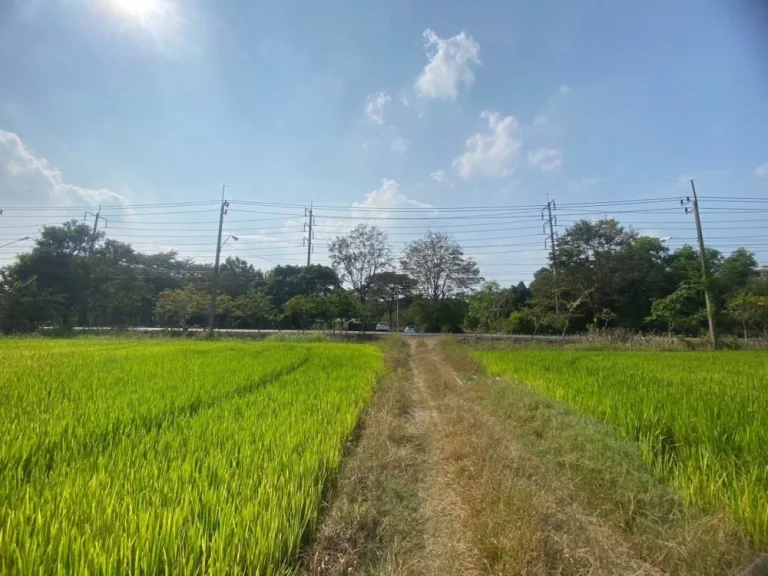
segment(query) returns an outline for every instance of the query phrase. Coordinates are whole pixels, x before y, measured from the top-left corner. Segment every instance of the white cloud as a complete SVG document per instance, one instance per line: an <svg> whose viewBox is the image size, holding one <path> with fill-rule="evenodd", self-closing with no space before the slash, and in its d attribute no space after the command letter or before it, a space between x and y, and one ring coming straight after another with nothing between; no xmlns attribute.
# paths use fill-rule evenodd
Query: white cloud
<svg viewBox="0 0 768 576"><path fill-rule="evenodd" d="M480 64L479 55L480 46L471 36L467 36L464 32L450 38L440 38L432 29L426 29L423 34L426 48L434 46L435 50L430 57L429 61L417 79L415 85L416 93L422 98L436 98L444 100L456 100L460 85L471 86L475 79L470 63Z"/></svg>
<svg viewBox="0 0 768 576"><path fill-rule="evenodd" d="M395 224L394 218L401 214L396 209L432 208L431 205L409 198L401 191L399 183L394 180L385 178L378 189L364 195L363 201L350 204L348 215L353 219L327 218L317 217L318 226L317 241L324 244L338 235L346 234L362 221L386 230ZM424 215L428 216L435 213L431 210L425 210Z"/></svg>
<svg viewBox="0 0 768 576"><path fill-rule="evenodd" d="M48 161L31 153L16 133L0 130L0 188L3 192L4 200L10 204L43 205L59 205L64 206L78 203L99 204L126 204L128 200L122 195L109 189L97 189L82 187L65 182L61 171L49 165Z"/></svg>
<svg viewBox="0 0 768 576"><path fill-rule="evenodd" d="M393 152L400 153L404 153L408 150L410 145L402 136L396 135L393 140L391 144L391 148Z"/></svg>
<svg viewBox="0 0 768 576"><path fill-rule="evenodd" d="M571 90L570 86L563 84L561 84L558 89L558 93L562 95L564 95L570 92Z"/></svg>
<svg viewBox="0 0 768 576"><path fill-rule="evenodd" d="M394 180L384 178L381 187L367 194L362 202L356 202L352 204L353 214L357 217L365 217L366 212L369 216L371 213L364 210L353 210L356 208L369 209L373 208L377 209L377 216L384 216L388 217L392 215L385 209L406 208L430 208L431 205L408 198L400 189L400 185ZM378 210L383 210L383 212L378 212Z"/></svg>
<svg viewBox="0 0 768 576"><path fill-rule="evenodd" d="M562 164L562 151L558 149L548 148L540 148L528 152L528 163L533 168L544 172L548 172L556 170L560 168Z"/></svg>
<svg viewBox="0 0 768 576"><path fill-rule="evenodd" d="M754 171L754 173L755 177L762 178L768 178L768 162L766 162L758 166Z"/></svg>
<svg viewBox="0 0 768 576"><path fill-rule="evenodd" d="M453 182L443 170L437 170L436 172L430 173L429 177L434 181L440 184L446 184L449 186L453 187Z"/></svg>
<svg viewBox="0 0 768 576"><path fill-rule="evenodd" d="M378 92L368 96L366 101L365 110L367 117L372 121L380 125L385 125L385 111L386 107L391 101L391 96L385 92Z"/></svg>
<svg viewBox="0 0 768 576"><path fill-rule="evenodd" d="M533 126L536 126L545 124L549 121L547 115L543 114L539 114L534 117L533 124Z"/></svg>
<svg viewBox="0 0 768 576"><path fill-rule="evenodd" d="M505 177L515 170L508 165L518 153L522 145L522 141L519 134L519 123L514 116L501 116L500 114L483 111L480 117L488 120L489 132L475 134L466 140L464 154L453 161L453 165L458 167L459 173L464 179L474 175L489 177Z"/></svg>

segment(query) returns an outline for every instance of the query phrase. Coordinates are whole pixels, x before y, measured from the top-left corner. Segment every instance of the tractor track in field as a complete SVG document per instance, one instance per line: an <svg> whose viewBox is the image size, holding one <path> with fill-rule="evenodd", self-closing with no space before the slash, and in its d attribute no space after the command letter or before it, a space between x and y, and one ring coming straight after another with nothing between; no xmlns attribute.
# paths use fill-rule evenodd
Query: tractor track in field
<svg viewBox="0 0 768 576"><path fill-rule="evenodd" d="M408 342L410 347L410 363L417 408L414 415L426 439L427 455L430 462L427 476L424 480L422 497L426 522L425 531L426 548L425 553L425 567L430 574L470 574L477 560L469 535L462 527L466 525L469 514L463 504L448 468L443 464L448 457L441 439L446 427L442 414L426 383L427 377L427 367L420 357L416 341L412 340ZM427 345L433 355L433 345Z"/></svg>
<svg viewBox="0 0 768 576"><path fill-rule="evenodd" d="M655 483L649 470L616 465L624 450L607 429L583 420L524 387L486 376L451 344L433 339L413 339L400 343L396 387L386 384L376 394L389 400L373 404L361 431L359 449L347 459L335 497L330 500L315 543L305 552L302 574L458 575L579 574L601 575L736 574L747 558L743 539L727 520L685 508L679 497ZM600 454L607 449L612 458Z"/></svg>
<svg viewBox="0 0 768 576"><path fill-rule="evenodd" d="M413 385L426 416L423 420L429 449L430 463L424 498L427 522L427 556L433 564L427 573L442 574L472 574L533 572L658 575L665 573L636 557L621 537L593 516L574 505L556 501L554 496L545 493L549 486L538 483L536 478L521 478L521 462L527 458L523 450L488 411L476 403L436 342L429 339L421 344L410 342ZM495 510L504 499L520 501L530 508L522 516L532 513L552 520L552 526L537 526L541 531L531 543L521 539L517 530L510 531L506 525L520 519L510 516L494 518ZM504 475L514 482L499 481Z"/></svg>

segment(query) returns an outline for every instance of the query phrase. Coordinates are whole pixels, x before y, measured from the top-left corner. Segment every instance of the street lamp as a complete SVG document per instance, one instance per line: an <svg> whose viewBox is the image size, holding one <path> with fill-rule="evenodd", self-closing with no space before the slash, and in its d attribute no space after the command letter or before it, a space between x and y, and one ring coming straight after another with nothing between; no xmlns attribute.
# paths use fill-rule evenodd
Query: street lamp
<svg viewBox="0 0 768 576"><path fill-rule="evenodd" d="M235 241L239 241L239 239L237 236L233 235L229 235L224 241L221 245L223 247L230 238L234 240Z"/></svg>
<svg viewBox="0 0 768 576"><path fill-rule="evenodd" d="M8 243L1 246L0 247L0 248L4 248L13 244L24 241L28 240L31 238L28 236L26 236L13 241Z"/></svg>

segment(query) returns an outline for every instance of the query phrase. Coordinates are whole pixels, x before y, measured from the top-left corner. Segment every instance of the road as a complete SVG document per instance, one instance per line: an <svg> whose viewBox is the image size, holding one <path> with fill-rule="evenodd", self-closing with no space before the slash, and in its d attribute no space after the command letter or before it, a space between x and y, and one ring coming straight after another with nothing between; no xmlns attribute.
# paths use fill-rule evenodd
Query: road
<svg viewBox="0 0 768 576"><path fill-rule="evenodd" d="M230 335L253 336L279 334L322 334L346 336L352 337L359 336L378 337L390 335L392 332L354 331L287 330L266 329L262 330L250 329L216 329L215 333ZM558 341L564 338L557 336L535 335L487 334L464 333L460 334L426 333L400 333L405 337L431 338L443 336L450 336L455 338L472 339L507 340L525 340ZM87 332L115 331L122 330L143 333L179 333L183 330L158 327L133 327L122 329L118 329L110 327L75 327L74 331ZM208 330L203 328L187 328L186 333L201 333ZM565 339L573 339L573 336L566 336Z"/></svg>

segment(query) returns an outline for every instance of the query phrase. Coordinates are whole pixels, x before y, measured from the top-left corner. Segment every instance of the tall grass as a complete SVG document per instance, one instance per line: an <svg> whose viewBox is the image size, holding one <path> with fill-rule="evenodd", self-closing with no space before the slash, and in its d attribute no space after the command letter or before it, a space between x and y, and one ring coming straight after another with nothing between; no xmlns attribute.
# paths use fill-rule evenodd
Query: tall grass
<svg viewBox="0 0 768 576"><path fill-rule="evenodd" d="M761 352L688 353L682 352L607 352L528 349L519 351L477 350L472 353L491 375L502 376L530 386L614 427L626 438L640 443L645 460L661 476L678 488L688 501L707 507L727 507L761 547L768 546L768 355Z"/></svg>
<svg viewBox="0 0 768 576"><path fill-rule="evenodd" d="M345 440L352 431L384 364L376 347L327 344L149 342L11 342L0 346L2 377L0 381L0 438L0 573L278 573L295 556L305 531L314 527L324 482L337 469Z"/></svg>

